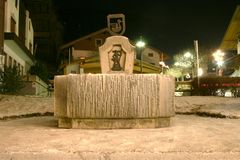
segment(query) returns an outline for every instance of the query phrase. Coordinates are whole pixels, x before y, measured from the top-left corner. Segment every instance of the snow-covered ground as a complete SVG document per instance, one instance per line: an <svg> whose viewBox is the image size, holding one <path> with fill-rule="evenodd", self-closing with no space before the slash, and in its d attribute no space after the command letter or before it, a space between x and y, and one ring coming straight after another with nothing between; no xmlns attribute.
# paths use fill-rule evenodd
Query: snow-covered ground
<svg viewBox="0 0 240 160"><path fill-rule="evenodd" d="M89 160L87 159L96 160L160 160L184 160L188 159L215 160L239 160L240 154L240 121L239 117L240 109L240 98L208 97L175 97L175 104L176 112L184 114L195 114L202 115L206 112L211 116L220 114L230 118L200 117L196 115L185 115L177 114L172 119L171 126L166 128L146 129L126 129L104 130L63 129L57 128L57 119L52 116L34 116L49 113L53 113L53 97L46 98L25 96L12 96L0 95L0 115L1 119L9 117L11 119L4 120L0 120L0 160L30 160L34 159L39 160ZM33 116L27 118L16 118L16 116L23 116L28 115Z"/></svg>
<svg viewBox="0 0 240 160"><path fill-rule="evenodd" d="M183 97L175 97L175 109L176 113L183 114L190 114L194 113L201 115L208 115L205 113L209 113L209 115L223 117L225 116L231 118L240 118L240 98L212 97L214 96L185 96ZM38 115L42 115L50 113L53 113L54 103L54 97L47 97L25 96L20 96L0 95L0 119L9 117Z"/></svg>
<svg viewBox="0 0 240 160"><path fill-rule="evenodd" d="M193 114L214 116L222 118L226 117L229 118L240 118L240 98L217 97L215 97L217 96L187 96L183 97L175 97L175 109L176 113L180 113L188 114L193 113Z"/></svg>
<svg viewBox="0 0 240 160"><path fill-rule="evenodd" d="M0 95L0 119L11 117L33 115L43 115L49 113L53 113L53 109L54 99L53 97L47 97L27 96L22 96L4 95Z"/></svg>

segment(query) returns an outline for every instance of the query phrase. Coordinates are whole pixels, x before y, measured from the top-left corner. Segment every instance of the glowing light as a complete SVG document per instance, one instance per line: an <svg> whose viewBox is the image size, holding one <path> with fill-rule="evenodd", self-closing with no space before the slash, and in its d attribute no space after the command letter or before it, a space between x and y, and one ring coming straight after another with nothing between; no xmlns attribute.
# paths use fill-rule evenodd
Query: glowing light
<svg viewBox="0 0 240 160"><path fill-rule="evenodd" d="M213 53L213 55L214 59L219 67L221 67L224 63L223 59L224 61L224 57L225 53L220 50L217 50L217 51Z"/></svg>
<svg viewBox="0 0 240 160"><path fill-rule="evenodd" d="M203 70L204 69L200 68L198 70L198 76L202 76L203 74Z"/></svg>
<svg viewBox="0 0 240 160"><path fill-rule="evenodd" d="M186 52L184 55L184 57L189 58L193 57L191 56L193 55L189 52Z"/></svg>
<svg viewBox="0 0 240 160"><path fill-rule="evenodd" d="M144 42L141 40L137 42L136 45L137 47L141 48L145 47L145 42Z"/></svg>

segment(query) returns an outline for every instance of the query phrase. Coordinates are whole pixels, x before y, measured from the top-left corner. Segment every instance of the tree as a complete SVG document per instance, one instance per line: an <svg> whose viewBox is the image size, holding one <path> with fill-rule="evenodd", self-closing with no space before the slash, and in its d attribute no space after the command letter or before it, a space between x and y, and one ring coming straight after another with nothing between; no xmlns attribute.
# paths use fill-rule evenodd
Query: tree
<svg viewBox="0 0 240 160"><path fill-rule="evenodd" d="M14 94L18 93L18 91L24 87L21 75L20 76L20 72L17 66L11 67L6 67L5 65L4 69L0 69L0 92L4 94Z"/></svg>
<svg viewBox="0 0 240 160"><path fill-rule="evenodd" d="M174 61L174 65L168 70L167 74L169 74L177 78L179 78L183 79L184 76L189 75L189 76L192 75L192 76L196 74L195 69L194 71L195 65L195 59L196 59L193 53L195 53L192 51L190 52L188 52L177 54L173 57Z"/></svg>

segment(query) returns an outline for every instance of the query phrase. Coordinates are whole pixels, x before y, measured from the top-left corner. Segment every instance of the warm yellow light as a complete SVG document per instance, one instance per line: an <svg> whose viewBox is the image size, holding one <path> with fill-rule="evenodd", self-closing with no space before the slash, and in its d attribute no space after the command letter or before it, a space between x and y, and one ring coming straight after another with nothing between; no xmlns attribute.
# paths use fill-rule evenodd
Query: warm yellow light
<svg viewBox="0 0 240 160"><path fill-rule="evenodd" d="M140 40L140 42L139 40L136 44L137 47L141 48L145 47L145 42L144 42Z"/></svg>
<svg viewBox="0 0 240 160"><path fill-rule="evenodd" d="M217 50L217 51L213 53L213 55L214 59L219 67L223 65L224 61L223 62L225 53L220 50Z"/></svg>
<svg viewBox="0 0 240 160"><path fill-rule="evenodd" d="M198 70L198 76L202 76L203 74L203 70L204 69L200 68Z"/></svg>
<svg viewBox="0 0 240 160"><path fill-rule="evenodd" d="M186 52L184 55L184 57L188 58L192 57L192 54L190 52Z"/></svg>

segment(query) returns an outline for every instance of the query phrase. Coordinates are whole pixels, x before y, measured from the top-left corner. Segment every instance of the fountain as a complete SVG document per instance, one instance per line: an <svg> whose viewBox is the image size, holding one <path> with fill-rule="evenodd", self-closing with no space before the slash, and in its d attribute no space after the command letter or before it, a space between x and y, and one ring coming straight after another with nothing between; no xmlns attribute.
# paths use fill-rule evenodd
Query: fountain
<svg viewBox="0 0 240 160"><path fill-rule="evenodd" d="M173 77L167 75L153 74L133 74L135 47L130 44L128 38L123 36L112 36L107 38L104 44L99 48L101 68L102 74L75 74L56 76L54 80L55 91L54 114L57 119L58 117L58 127L63 128L101 129L138 128L153 128L166 127L170 126L171 118L175 114L174 109L174 101L175 81Z"/></svg>

